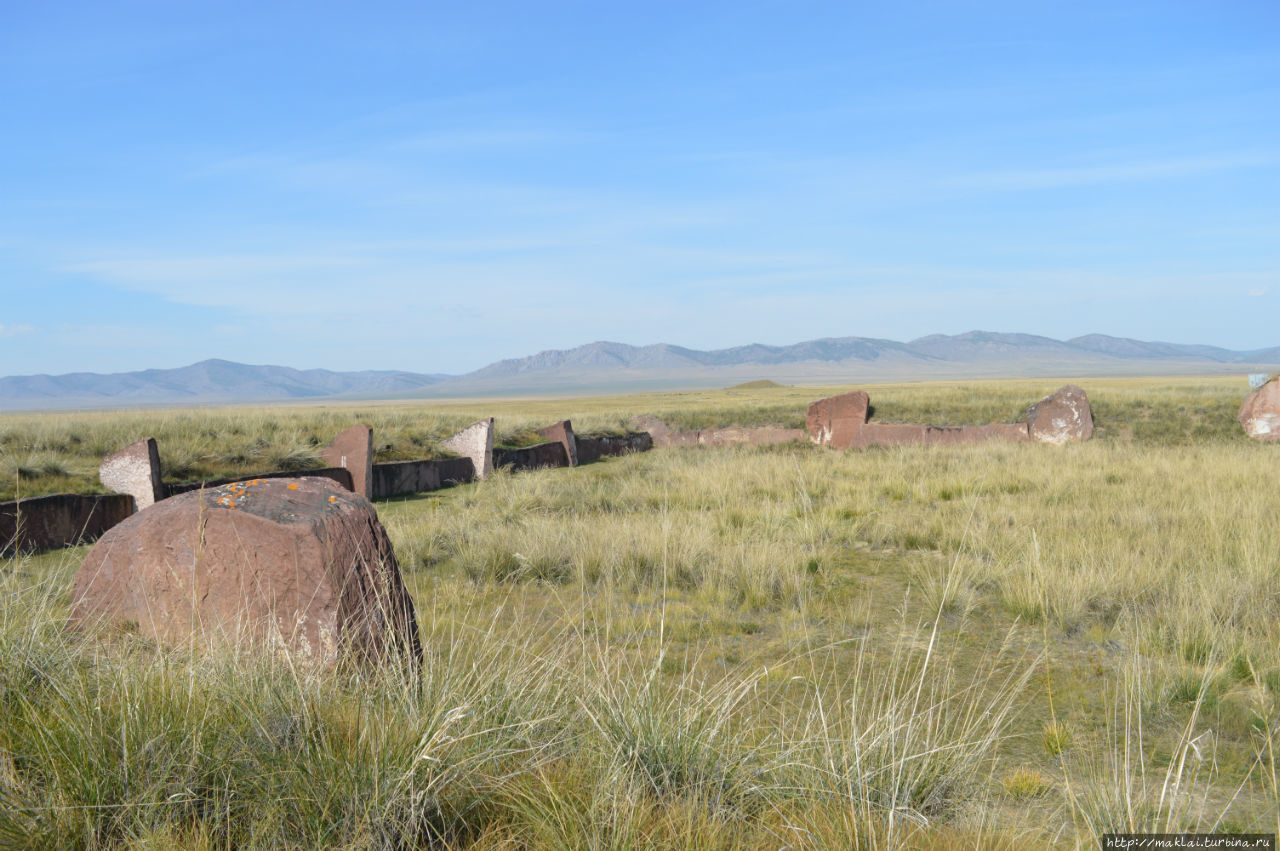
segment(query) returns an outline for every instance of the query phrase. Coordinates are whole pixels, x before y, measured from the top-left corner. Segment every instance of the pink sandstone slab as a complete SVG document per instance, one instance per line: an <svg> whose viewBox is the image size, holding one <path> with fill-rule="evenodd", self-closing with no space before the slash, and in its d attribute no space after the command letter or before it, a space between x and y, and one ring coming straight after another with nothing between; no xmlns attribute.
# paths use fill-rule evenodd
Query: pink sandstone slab
<svg viewBox="0 0 1280 851"><path fill-rule="evenodd" d="M1280 380L1271 379L1246 397L1239 412L1238 419L1247 434L1253 438L1266 441L1280 441Z"/></svg>
<svg viewBox="0 0 1280 851"><path fill-rule="evenodd" d="M320 454L326 465L332 467L341 467L350 471L355 492L367 499L372 497L373 489L373 462L372 429L369 425L360 424L349 428L340 433L330 444L322 449Z"/></svg>
<svg viewBox="0 0 1280 851"><path fill-rule="evenodd" d="M535 433L551 442L560 443L564 448L570 467L577 466L578 462L577 450L575 438L570 420L564 420L543 428L535 430Z"/></svg>
<svg viewBox="0 0 1280 851"><path fill-rule="evenodd" d="M857 435L867 421L869 405L869 395L863 391L853 391L813 402L807 407L806 430L814 443L838 449L849 448L857 444Z"/></svg>
<svg viewBox="0 0 1280 851"><path fill-rule="evenodd" d="M90 551L74 580L69 623L76 628L111 623L129 626L148 638L171 644L197 641L199 646L288 649L302 659L322 664L348 660L364 663L396 655L417 664L422 654L412 602L403 584L393 549L371 503L329 480L317 478L251 480L174 496L130 517L104 534Z"/></svg>
<svg viewBox="0 0 1280 851"><path fill-rule="evenodd" d="M154 438L144 438L103 459L99 467L99 477L102 484L110 490L132 496L139 511L163 499L165 494L162 482L157 443Z"/></svg>
<svg viewBox="0 0 1280 851"><path fill-rule="evenodd" d="M494 418L490 417L474 423L441 443L442 447L461 456L471 459L475 477L483 479L493 471L493 446Z"/></svg>

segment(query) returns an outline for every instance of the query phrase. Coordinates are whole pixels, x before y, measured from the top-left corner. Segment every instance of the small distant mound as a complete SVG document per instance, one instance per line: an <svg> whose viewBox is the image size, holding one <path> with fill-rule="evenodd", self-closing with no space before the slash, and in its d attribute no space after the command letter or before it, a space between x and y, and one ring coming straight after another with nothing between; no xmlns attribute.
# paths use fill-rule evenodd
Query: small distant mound
<svg viewBox="0 0 1280 851"><path fill-rule="evenodd" d="M728 390L753 390L758 389L781 388L787 386L768 379L762 379L739 384L726 388Z"/></svg>

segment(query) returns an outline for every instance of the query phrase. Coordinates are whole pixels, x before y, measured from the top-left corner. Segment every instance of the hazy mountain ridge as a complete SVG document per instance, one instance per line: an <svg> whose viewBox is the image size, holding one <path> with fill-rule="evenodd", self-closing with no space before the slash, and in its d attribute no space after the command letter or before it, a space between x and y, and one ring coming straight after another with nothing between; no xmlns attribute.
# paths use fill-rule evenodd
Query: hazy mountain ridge
<svg viewBox="0 0 1280 851"><path fill-rule="evenodd" d="M448 377L399 371L336 372L322 369L297 370L292 368L266 365L248 365L222 360L212 359L176 369L149 369L135 372L104 374L83 372L60 375L15 376L0 378L0 409L26 407L48 403L71 405L225 401L264 401L331 397L341 395L388 393L393 394L422 389Z"/></svg>
<svg viewBox="0 0 1280 851"><path fill-rule="evenodd" d="M603 341L563 350L546 350L527 357L502 360L461 376L388 370L348 372L243 364L214 359L175 369L152 369L118 374L81 373L0 377L0 409L178 403L253 402L317 399L484 395L496 393L605 390L610 388L671 389L683 386L721 386L755 378L822 383L945 377L979 377L1157 372L1226 371L1233 365L1280 365L1280 347L1238 352L1214 346L1143 341L1093 334L1062 341L1038 335L974 331L956 335L930 335L906 342L860 337L822 338L779 347L758 343L707 351L666 344L639 346Z"/></svg>

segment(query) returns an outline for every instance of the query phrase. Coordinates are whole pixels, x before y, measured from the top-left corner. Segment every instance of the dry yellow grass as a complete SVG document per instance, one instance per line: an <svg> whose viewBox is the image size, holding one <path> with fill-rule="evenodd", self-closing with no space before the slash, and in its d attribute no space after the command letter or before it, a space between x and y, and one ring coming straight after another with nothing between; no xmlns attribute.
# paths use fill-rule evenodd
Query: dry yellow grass
<svg viewBox="0 0 1280 851"><path fill-rule="evenodd" d="M1243 440L1231 416L1241 388L1219 380L1088 382L1105 436L1080 446L998 445L833 452L807 446L671 450L608 460L581 468L515 475L379 505L419 608L429 659L427 684L296 681L277 670L221 660L191 660L152 648L105 652L59 633L69 580L83 549L0 565L0 704L7 708L0 749L0 838L25 831L64 844L325 844L354 848L438 840L479 847L948 847L1089 846L1104 828L1280 830L1276 743L1280 735L1280 459L1274 447ZM281 411L275 434L373 419L376 428L424 428L429 440L484 413L507 414L515 430L568 415L584 430L620 427L632 412L657 411L692 424L760 424L816 395L813 390L765 388L708 394L422 408L403 405ZM1054 387L1020 382L873 388L882 417L998 419ZM269 411L171 414L187 432L274 421ZM438 764L417 757L437 733L463 748ZM295 717L298 747L261 734ZM98 694L130 695L148 714L113 699L97 722ZM89 421L67 420L66 434L93 435ZM139 427L101 414L111 429ZM327 793L302 777L326 777Z"/></svg>

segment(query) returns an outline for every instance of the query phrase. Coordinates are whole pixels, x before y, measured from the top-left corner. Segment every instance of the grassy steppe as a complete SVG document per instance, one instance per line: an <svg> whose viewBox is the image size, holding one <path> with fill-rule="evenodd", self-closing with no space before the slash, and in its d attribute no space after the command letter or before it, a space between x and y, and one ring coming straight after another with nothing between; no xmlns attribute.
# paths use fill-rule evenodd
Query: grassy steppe
<svg viewBox="0 0 1280 851"><path fill-rule="evenodd" d="M852 388L775 386L589 398L332 404L301 403L276 406L0 414L0 500L70 491L85 493L101 491L96 469L102 458L147 435L158 439L165 481L182 481L322 466L317 451L345 427L364 422L373 426L377 461L439 457L443 440L481 417L496 416L497 443L517 445L534 440L531 430L570 417L577 432L626 432L633 414L657 414L677 429L737 426L803 427L807 403ZM1089 394L1100 439L1119 438L1144 444L1181 445L1211 441L1247 441L1234 418L1244 393L1241 378L1210 377L1145 379L1081 379ZM876 421L958 425L1019 421L1029 404L1056 390L1061 380L1018 380L870 385L873 413Z"/></svg>
<svg viewBox="0 0 1280 851"><path fill-rule="evenodd" d="M808 446L669 450L488 481L378 505L416 599L428 654L425 679L314 674L273 658L193 657L121 634L79 639L61 632L68 588L85 548L0 563L0 847L347 847L711 848L1092 847L1105 830L1280 830L1280 454L1240 436L1238 380L1090 380L1100 439L1078 446L998 445L831 452ZM680 426L792 424L820 389L766 388L605 399L418 406L401 405L25 417L0 420L5 445L57 435L122 444L145 432L203 459L264 434L275 448L368 420L390 453L425 447L482 414L498 416L509 437L568 414L582 430L620 428L632 412L657 412ZM1038 381L873 387L876 418L949 423L1009 420L1055 385Z"/></svg>

